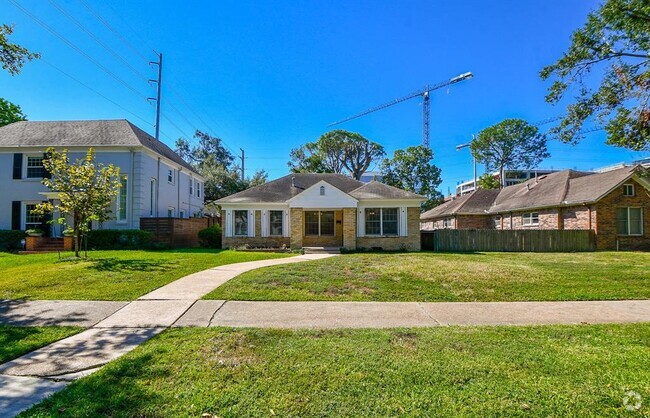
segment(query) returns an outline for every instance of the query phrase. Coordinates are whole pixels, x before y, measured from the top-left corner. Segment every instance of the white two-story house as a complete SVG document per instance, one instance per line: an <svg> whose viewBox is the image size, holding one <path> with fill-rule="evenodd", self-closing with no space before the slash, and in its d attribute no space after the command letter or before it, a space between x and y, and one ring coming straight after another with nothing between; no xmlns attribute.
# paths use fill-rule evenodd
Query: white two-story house
<svg viewBox="0 0 650 418"><path fill-rule="evenodd" d="M94 121L22 121L0 127L0 230L39 228L44 230L46 235L60 236L62 227L58 225L50 225L31 213L34 205L47 200L56 200L58 194L50 190L42 184L43 177L47 175L42 164L45 150L50 147L60 150L68 150L71 160L84 157L89 148L96 150L96 161L105 165L112 164L120 168L122 186L118 197L112 205L112 219L101 224L95 223L92 229L138 229L140 217L192 217L201 213L204 201L203 193L204 180L193 168L166 145L126 120L98 120Z"/></svg>

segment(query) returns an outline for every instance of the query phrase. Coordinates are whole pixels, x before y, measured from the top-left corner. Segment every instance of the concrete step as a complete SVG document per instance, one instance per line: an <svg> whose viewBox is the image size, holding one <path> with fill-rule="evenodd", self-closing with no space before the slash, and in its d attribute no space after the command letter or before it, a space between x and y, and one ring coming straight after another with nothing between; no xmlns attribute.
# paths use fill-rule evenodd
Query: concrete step
<svg viewBox="0 0 650 418"><path fill-rule="evenodd" d="M340 254L340 248L338 247L303 247L304 254Z"/></svg>

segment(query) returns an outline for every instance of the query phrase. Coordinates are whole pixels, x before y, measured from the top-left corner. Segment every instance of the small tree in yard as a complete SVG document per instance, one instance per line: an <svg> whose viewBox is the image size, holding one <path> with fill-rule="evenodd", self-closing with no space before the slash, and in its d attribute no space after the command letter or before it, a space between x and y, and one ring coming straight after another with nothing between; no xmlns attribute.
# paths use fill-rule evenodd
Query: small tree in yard
<svg viewBox="0 0 650 418"><path fill-rule="evenodd" d="M59 194L57 206L50 202L40 203L33 212L43 215L57 211L72 218L72 225L66 225L74 230L74 248L75 256L79 258L80 240L89 229L90 222L95 221L103 222L110 218L110 206L117 196L121 186L119 168L112 165L105 166L95 162L95 152L91 147L84 158L70 163L67 150L59 152L52 148L48 148L43 164L50 177L43 179L43 184L53 191ZM61 217L57 222L65 224L65 217Z"/></svg>

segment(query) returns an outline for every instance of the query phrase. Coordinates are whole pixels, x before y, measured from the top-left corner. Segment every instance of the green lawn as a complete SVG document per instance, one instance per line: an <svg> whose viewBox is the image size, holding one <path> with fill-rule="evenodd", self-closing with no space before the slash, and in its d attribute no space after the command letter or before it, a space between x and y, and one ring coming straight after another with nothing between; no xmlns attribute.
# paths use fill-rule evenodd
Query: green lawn
<svg viewBox="0 0 650 418"><path fill-rule="evenodd" d="M350 301L497 301L650 299L650 253L630 252L596 252L592 253L482 253L452 254L430 253L393 253L351 254L312 262L283 265L250 271L228 282L208 295L205 299L250 300L327 300Z"/></svg>
<svg viewBox="0 0 650 418"><path fill-rule="evenodd" d="M20 327L0 325L0 363L3 363L58 340L80 332L83 328L75 327Z"/></svg>
<svg viewBox="0 0 650 418"><path fill-rule="evenodd" d="M0 253L0 299L67 299L90 300L132 300L146 293L191 273L225 264L289 256L285 254L260 253L197 249L193 250L161 251L90 251L88 260L59 260L57 254L17 255L6 253Z"/></svg>
<svg viewBox="0 0 650 418"><path fill-rule="evenodd" d="M94 374L73 383L65 389L22 415L32 417L110 416L115 417L197 417L209 413L219 417L300 416L596 416L640 416L649 414L650 388L650 324L604 325L518 327L453 327L421 329L303 331L248 329L170 329ZM632 413L625 410L623 400L627 391L634 391L645 399L642 409Z"/></svg>

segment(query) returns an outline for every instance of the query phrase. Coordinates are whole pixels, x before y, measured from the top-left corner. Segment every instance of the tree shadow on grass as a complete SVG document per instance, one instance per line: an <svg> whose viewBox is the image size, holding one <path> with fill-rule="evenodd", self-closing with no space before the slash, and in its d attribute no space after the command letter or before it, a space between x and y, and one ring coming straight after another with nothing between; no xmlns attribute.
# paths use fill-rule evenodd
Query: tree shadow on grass
<svg viewBox="0 0 650 418"><path fill-rule="evenodd" d="M165 260L128 259L108 258L104 258L100 259L91 259L92 264L89 268L98 271L107 272L135 271L156 272L162 272L171 270L178 267L178 263L173 261Z"/></svg>
<svg viewBox="0 0 650 418"><path fill-rule="evenodd" d="M64 390L54 395L19 416L59 416L63 417L82 416L107 416L111 417L124 416L158 416L162 414L160 406L165 404L165 399L159 395L152 389L148 389L142 382L164 377L167 373L163 367L156 366L156 360L152 354L144 353L130 356L111 363L98 372L74 382Z"/></svg>

